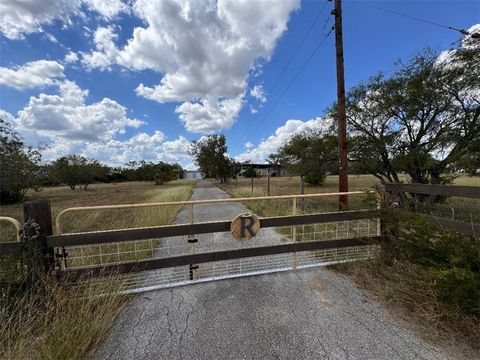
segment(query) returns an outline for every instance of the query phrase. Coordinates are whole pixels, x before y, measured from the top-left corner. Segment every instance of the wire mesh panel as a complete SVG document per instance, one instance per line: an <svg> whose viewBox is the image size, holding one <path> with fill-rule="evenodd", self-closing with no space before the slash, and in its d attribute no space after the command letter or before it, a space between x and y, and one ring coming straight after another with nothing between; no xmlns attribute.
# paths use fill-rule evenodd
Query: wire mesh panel
<svg viewBox="0 0 480 360"><path fill-rule="evenodd" d="M66 265L69 269L79 269L93 265L115 264L133 260L152 259L159 259L195 253L208 253L235 249L254 248L263 246L323 240L345 239L355 237L372 237L378 235L378 223L376 219L363 219L330 223L302 225L276 228L264 228L252 239L245 241L234 240L229 232L202 234L195 237L196 242L192 242L192 236L180 236L167 238L105 244L76 246L66 248L68 255ZM377 254L378 248L375 244L342 248L296 252L290 253L249 257L166 268L122 275L125 293L147 291L162 288L215 280L269 273L318 266L322 266L356 260L369 259ZM100 289L105 277L97 280Z"/></svg>

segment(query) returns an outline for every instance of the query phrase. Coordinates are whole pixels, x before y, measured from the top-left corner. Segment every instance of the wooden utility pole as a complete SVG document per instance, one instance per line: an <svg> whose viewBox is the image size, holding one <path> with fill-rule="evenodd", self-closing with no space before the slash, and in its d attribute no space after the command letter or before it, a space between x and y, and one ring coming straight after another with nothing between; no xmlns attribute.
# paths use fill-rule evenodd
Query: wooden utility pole
<svg viewBox="0 0 480 360"><path fill-rule="evenodd" d="M347 155L346 132L345 92L344 69L343 44L342 25L342 15L341 0L335 0L335 8L333 11L335 18L335 33L336 55L337 85L337 105L338 127L339 164L339 192L348 192L348 172ZM348 206L348 195L339 195L339 210L347 210Z"/></svg>

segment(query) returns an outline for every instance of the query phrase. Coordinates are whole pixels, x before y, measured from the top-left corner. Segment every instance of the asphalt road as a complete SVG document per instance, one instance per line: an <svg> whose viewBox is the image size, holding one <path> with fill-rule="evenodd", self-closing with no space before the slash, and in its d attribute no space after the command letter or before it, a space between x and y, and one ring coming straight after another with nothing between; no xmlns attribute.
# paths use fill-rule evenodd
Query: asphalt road
<svg viewBox="0 0 480 360"><path fill-rule="evenodd" d="M439 350L424 343L406 330L389 320L384 309L347 281L324 269L311 269L218 281L159 290L140 294L118 318L108 338L95 355L97 359L447 359L446 355ZM195 215L198 221L229 219L245 210L242 204L231 204L200 206ZM206 199L226 197L224 192L201 181L191 199ZM185 210L181 210L177 220L184 223Z"/></svg>

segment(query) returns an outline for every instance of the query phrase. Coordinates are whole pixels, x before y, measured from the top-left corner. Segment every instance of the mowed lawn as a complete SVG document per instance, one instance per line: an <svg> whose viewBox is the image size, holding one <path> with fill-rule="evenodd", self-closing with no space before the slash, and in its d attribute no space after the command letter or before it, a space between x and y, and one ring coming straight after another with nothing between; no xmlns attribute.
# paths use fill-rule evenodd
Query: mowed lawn
<svg viewBox="0 0 480 360"><path fill-rule="evenodd" d="M80 189L72 190L66 186L46 188L39 192L29 191L26 200L48 199L51 203L52 209L52 221L63 210L71 207L160 202L181 201L189 199L196 182L189 180L177 180L161 185L156 185L152 182L131 182L104 184L91 184L86 191ZM170 223L174 218L180 206L168 206L166 207L154 207L135 209L122 209L100 210L68 213L63 216L61 223L63 232L75 232L162 225ZM12 217L22 222L22 204L0 206L0 216L7 216ZM1 221L0 241L13 241L15 232L13 226L6 222Z"/></svg>

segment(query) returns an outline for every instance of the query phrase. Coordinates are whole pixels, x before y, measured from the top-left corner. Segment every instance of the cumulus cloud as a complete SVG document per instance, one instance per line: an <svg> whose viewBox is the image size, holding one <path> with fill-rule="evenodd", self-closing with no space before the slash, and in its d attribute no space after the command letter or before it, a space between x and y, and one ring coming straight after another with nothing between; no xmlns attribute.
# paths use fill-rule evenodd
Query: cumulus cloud
<svg viewBox="0 0 480 360"><path fill-rule="evenodd" d="M37 61L30 62L21 66L12 68L0 67L0 84L20 89L49 86L57 84L64 75L63 71L64 69L63 65L55 61L43 60L39 60Z"/></svg>
<svg viewBox="0 0 480 360"><path fill-rule="evenodd" d="M267 101L265 93L262 85L255 85L250 91L250 95L258 100L263 103L264 103Z"/></svg>
<svg viewBox="0 0 480 360"><path fill-rule="evenodd" d="M82 61L88 69L98 68L107 70L113 63L134 70L152 70L162 75L158 85L139 84L136 90L137 95L159 102L182 101L180 117L188 129L192 122L199 123L200 113L205 115L202 121L209 124L202 126L194 125L189 128L208 133L215 129L219 129L231 126L239 110L231 113L233 117L226 117L220 105L231 99L242 108L242 102L237 98L246 91L248 76L252 68L260 59L269 60L277 41L287 28L290 13L300 7L299 0L290 0L274 3L263 1L198 0L190 1L156 0L138 0L133 7L135 14L145 23L145 27L136 27L126 45L122 49L116 45L117 37L110 26L97 29L94 39L96 49L88 54L84 54ZM255 24L256 31L252 31L252 24ZM216 120L212 122L212 113ZM219 106L213 107L214 102Z"/></svg>
<svg viewBox="0 0 480 360"><path fill-rule="evenodd" d="M247 151L235 157L235 160L241 162L250 161L258 163L265 162L269 155L275 152L291 138L295 135L303 132L309 129L314 130L327 130L331 124L332 120L328 120L321 118L317 118L305 121L291 119L286 121L284 125L276 129L274 133L264 140L256 147L251 146L247 147L249 143L245 144Z"/></svg>
<svg viewBox="0 0 480 360"><path fill-rule="evenodd" d="M0 3L0 32L6 37L10 39L20 39L24 38L26 34L37 32L43 32L43 26L52 24L55 21L60 21L69 26L72 16L83 16L82 6L99 14L103 17L110 19L122 12L128 11L128 6L120 0L112 0L108 1L100 0L24 0L20 1L16 0L2 0Z"/></svg>
<svg viewBox="0 0 480 360"><path fill-rule="evenodd" d="M123 140L118 139L118 134L124 134L127 128L133 129L142 126L144 122L127 116L127 109L112 99L106 98L98 102L88 104L87 99L89 91L81 88L74 82L66 80L59 85L58 94L53 95L43 93L36 97L31 97L24 109L18 112L17 117L0 109L0 117L12 123L19 133L23 135L30 144L40 142L48 146L42 152L44 160L52 160L61 156L74 153L97 159L113 166L121 166L131 160L164 161L185 164L191 163L192 159L188 153L190 143L186 138L181 136L176 139L166 141L164 133L158 130L150 134L143 132L139 132Z"/></svg>
<svg viewBox="0 0 480 360"><path fill-rule="evenodd" d="M229 98L220 100L209 96L198 102L185 102L176 108L175 112L180 114L179 116L188 131L199 133L212 133L232 126L236 118L242 107L243 93L234 98Z"/></svg>
<svg viewBox="0 0 480 360"><path fill-rule="evenodd" d="M129 6L120 0L84 0L84 2L90 9L95 11L105 18L107 19L111 19L115 17L121 13L129 13Z"/></svg>
<svg viewBox="0 0 480 360"><path fill-rule="evenodd" d="M85 99L88 94L88 90L83 90L72 81L66 81L60 85L58 95L41 94L37 97L31 97L26 107L18 113L19 127L26 129L35 129L37 134L55 138L61 138L73 140L105 141L111 139L116 133L124 133L127 127L138 127L144 123L140 120L128 118L126 108L109 98L105 98L99 102L91 104L85 104Z"/></svg>
<svg viewBox="0 0 480 360"><path fill-rule="evenodd" d="M74 52L71 51L65 56L64 61L64 62L68 64L69 63L73 63L78 61L78 55Z"/></svg>

